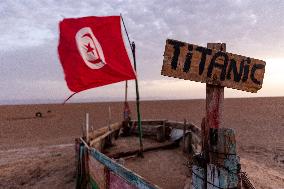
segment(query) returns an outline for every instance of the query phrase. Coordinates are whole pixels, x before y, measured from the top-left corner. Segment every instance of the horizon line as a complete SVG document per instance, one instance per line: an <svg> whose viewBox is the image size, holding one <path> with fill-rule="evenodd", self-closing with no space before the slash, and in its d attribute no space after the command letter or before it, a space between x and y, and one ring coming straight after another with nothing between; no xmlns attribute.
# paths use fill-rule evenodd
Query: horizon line
<svg viewBox="0 0 284 189"><path fill-rule="evenodd" d="M58 104L63 104L64 100L54 99L56 100L41 99L33 100L30 99L26 100L14 100L0 101L0 106L7 106L12 105L10 106L17 105L39 105ZM74 100L66 103L66 104L70 104L89 103L109 103L113 102L115 103L120 102L124 102L124 99L118 100L114 98L113 98L109 100L103 99L96 99L96 101L92 101L91 99L86 99ZM155 101L175 101L194 100L206 100L206 98L187 98L189 99L181 98L171 98L171 99L155 97L156 98L148 98L140 99L140 102ZM239 99L268 98L284 98L284 96L261 96L257 97L227 97L223 99ZM131 98L127 100L129 101L127 102L136 102L135 98Z"/></svg>

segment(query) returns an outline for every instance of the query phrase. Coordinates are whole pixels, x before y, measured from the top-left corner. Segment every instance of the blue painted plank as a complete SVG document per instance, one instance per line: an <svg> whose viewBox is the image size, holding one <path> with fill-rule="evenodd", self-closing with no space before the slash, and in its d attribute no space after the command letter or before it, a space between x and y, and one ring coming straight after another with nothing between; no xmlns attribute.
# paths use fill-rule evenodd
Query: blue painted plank
<svg viewBox="0 0 284 189"><path fill-rule="evenodd" d="M196 165L193 165L192 168L192 189L204 189L204 184L205 172L204 168L201 167Z"/></svg>
<svg viewBox="0 0 284 189"><path fill-rule="evenodd" d="M151 184L138 175L124 167L108 157L97 150L93 148L89 148L91 156L104 165L109 169L126 180L132 184L136 186L140 189L159 189L159 187L155 185Z"/></svg>

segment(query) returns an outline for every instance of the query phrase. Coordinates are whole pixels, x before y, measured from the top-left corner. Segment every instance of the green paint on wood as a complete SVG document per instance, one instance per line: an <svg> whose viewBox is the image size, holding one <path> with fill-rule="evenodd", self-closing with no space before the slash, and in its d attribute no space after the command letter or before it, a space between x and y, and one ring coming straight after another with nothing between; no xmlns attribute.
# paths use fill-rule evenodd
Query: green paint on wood
<svg viewBox="0 0 284 189"><path fill-rule="evenodd" d="M96 180L92 180L94 179L90 176L89 175L90 180L89 178L90 182L89 181L90 184L92 189L100 189L98 185L95 181Z"/></svg>

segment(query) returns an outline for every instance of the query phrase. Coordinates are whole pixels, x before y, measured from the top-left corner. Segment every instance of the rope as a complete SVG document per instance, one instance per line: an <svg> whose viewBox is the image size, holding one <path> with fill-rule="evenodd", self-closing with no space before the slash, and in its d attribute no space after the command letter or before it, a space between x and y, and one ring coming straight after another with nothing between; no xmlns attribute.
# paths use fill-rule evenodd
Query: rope
<svg viewBox="0 0 284 189"><path fill-rule="evenodd" d="M64 106L66 102L72 97L76 94L78 93L76 92L72 94L63 102L63 104Z"/></svg>
<svg viewBox="0 0 284 189"><path fill-rule="evenodd" d="M132 46L128 33L125 25L124 20L122 16L122 14L120 14L120 15L124 28L125 31L128 39L129 44L131 48L132 51Z"/></svg>
<svg viewBox="0 0 284 189"><path fill-rule="evenodd" d="M141 121L140 110L140 104L139 99L140 101L138 85L138 81L137 76L135 80L136 92L136 98L137 116L138 120L139 136L140 149L139 156L143 157L143 150L142 131ZM120 14L123 24L128 40L129 44L131 48L132 55L133 55L134 68L136 75L137 73L136 64L135 47L135 43L133 42L131 43L126 27L123 19L122 14Z"/></svg>

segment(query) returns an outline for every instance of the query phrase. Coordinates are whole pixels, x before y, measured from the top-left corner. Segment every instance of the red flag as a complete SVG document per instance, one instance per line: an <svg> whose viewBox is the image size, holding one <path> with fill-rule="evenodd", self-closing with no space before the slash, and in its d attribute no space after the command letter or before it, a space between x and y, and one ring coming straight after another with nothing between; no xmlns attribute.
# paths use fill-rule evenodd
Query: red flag
<svg viewBox="0 0 284 189"><path fill-rule="evenodd" d="M88 89L126 80L135 79L135 74L132 67L126 50L124 44L121 31L120 16L109 16L107 17L93 17L73 18L65 19L59 23L60 33L58 51L60 60L64 70L65 75L65 79L70 90L75 92L79 92Z"/></svg>

